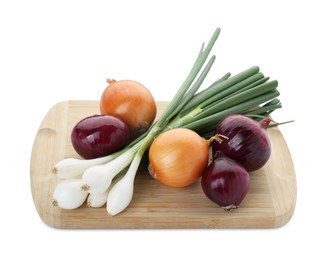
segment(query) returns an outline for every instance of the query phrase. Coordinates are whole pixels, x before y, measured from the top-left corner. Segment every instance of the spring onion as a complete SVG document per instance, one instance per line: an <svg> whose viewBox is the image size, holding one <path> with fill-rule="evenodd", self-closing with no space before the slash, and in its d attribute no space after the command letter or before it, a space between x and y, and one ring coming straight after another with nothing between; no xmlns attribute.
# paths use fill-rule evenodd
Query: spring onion
<svg viewBox="0 0 327 260"><path fill-rule="evenodd" d="M86 191L81 188L82 183L82 179L68 179L61 181L56 187L53 196L53 200L52 202L53 206L57 206L64 209L74 209L82 205L83 203L86 199L88 195Z"/></svg>

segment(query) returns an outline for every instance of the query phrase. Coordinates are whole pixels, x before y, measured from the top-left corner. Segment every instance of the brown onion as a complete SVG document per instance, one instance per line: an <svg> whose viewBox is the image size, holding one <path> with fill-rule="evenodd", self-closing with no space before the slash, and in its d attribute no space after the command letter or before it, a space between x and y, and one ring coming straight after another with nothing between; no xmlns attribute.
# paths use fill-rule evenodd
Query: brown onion
<svg viewBox="0 0 327 260"><path fill-rule="evenodd" d="M208 163L209 155L208 146L208 142L195 132L185 128L176 128L162 133L154 140L150 147L149 154L149 162L150 160L149 170L152 176L159 181L171 187L184 187L192 184L198 180Z"/></svg>
<svg viewBox="0 0 327 260"><path fill-rule="evenodd" d="M131 132L132 138L135 138L146 132L153 122L157 112L155 100L149 90L144 86L136 81L128 80L122 80L118 81L112 80L107 80L109 86L103 91L100 102L100 110L102 115L111 115L119 118L125 122L129 127Z"/></svg>

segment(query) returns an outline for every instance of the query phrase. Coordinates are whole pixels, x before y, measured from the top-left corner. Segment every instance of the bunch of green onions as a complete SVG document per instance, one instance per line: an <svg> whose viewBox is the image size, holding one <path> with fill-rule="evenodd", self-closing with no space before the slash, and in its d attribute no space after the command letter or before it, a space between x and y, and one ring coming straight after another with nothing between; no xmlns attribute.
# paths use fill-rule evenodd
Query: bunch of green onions
<svg viewBox="0 0 327 260"><path fill-rule="evenodd" d="M115 215L123 211L131 202L133 195L135 177L143 156L150 146L153 140L161 133L170 129L181 127L188 128L197 132L204 137L212 135L219 121L230 114L244 114L255 119L259 119L268 116L276 109L282 107L280 102L276 97L280 95L277 89L278 83L275 79L271 81L260 72L257 66L248 69L232 77L229 72L201 92L197 92L210 70L215 60L215 55L207 61L209 55L220 33L220 28L217 28L206 47L202 44L199 54L189 74L164 112L147 132L120 151L102 158L83 160L70 158L62 160L55 165L55 171L60 178L81 178L82 189L91 194L97 194L108 193L107 200L107 210L110 215ZM116 178L120 177L113 185L112 180Z"/></svg>

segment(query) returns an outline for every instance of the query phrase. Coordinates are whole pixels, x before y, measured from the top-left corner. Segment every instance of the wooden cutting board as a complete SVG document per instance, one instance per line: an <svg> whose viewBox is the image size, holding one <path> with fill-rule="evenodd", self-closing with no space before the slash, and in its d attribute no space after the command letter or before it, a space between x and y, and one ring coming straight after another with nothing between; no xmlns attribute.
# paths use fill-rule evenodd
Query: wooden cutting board
<svg viewBox="0 0 327 260"><path fill-rule="evenodd" d="M52 196L55 186L61 180L51 172L55 163L65 158L72 157L79 158L72 146L70 140L70 134L73 127L78 121L87 116L99 113L99 103L95 101L64 101L53 106L46 115L37 132L32 151L31 158L30 173L32 194L36 209L43 221L51 227L62 228L249 228L278 227L287 223L292 217L296 202L296 178L291 156L286 143L281 133L277 127L267 130L272 144L272 152L269 162L261 169L251 173L250 190L239 208L231 212L226 212L215 204L207 199L201 189L200 181L186 188L170 188L153 179L146 170L139 170L135 182L135 189L132 201L128 208L120 214L113 217L107 214L105 206L101 208L88 208L85 204L74 210L63 210L52 205ZM158 101L158 114L161 114L167 103Z"/></svg>

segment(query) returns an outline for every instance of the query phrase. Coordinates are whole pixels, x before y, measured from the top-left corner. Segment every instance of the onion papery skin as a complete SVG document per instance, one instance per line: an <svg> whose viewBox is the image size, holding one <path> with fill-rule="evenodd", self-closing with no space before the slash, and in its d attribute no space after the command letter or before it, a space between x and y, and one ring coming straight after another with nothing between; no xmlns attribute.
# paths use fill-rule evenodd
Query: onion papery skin
<svg viewBox="0 0 327 260"><path fill-rule="evenodd" d="M202 175L201 184L204 194L212 201L217 204L225 210L230 211L238 207L245 197L248 192L250 184L250 175L242 165L235 161L227 157L221 152L217 152L215 159L211 162Z"/></svg>
<svg viewBox="0 0 327 260"><path fill-rule="evenodd" d="M212 143L213 155L219 150L223 152L228 157L235 160L243 165L247 171L251 172L259 169L264 166L269 159L271 154L271 144L266 129L271 120L270 117L258 122L244 115L231 115L222 120L218 125L215 132L228 137L228 139L220 143L216 142Z"/></svg>
<svg viewBox="0 0 327 260"><path fill-rule="evenodd" d="M100 110L102 115L111 115L119 118L125 122L130 127L131 137L133 139L147 131L152 124L156 116L157 110L155 101L149 90L141 84L132 80L122 80L118 81L112 80L108 80L109 85L102 93L100 101Z"/></svg>
<svg viewBox="0 0 327 260"><path fill-rule="evenodd" d="M86 159L92 159L105 156L115 152L123 148L128 142L130 134L129 133L129 128L126 123L118 118L112 116L106 115L93 115L83 119L76 124L73 129L71 133L71 141L74 148L77 153L81 156Z"/></svg>
<svg viewBox="0 0 327 260"><path fill-rule="evenodd" d="M152 176L159 181L164 184L171 187L185 187L191 185L197 181L208 164L209 154L208 144L207 141L191 130L183 128L176 128L160 134L152 143L149 150L149 170Z"/></svg>

